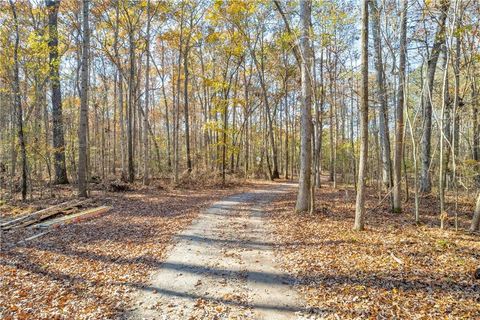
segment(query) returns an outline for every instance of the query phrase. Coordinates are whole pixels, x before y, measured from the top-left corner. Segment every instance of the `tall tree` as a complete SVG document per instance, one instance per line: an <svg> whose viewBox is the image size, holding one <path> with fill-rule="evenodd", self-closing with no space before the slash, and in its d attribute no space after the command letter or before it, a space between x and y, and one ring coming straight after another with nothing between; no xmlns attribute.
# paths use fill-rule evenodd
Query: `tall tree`
<svg viewBox="0 0 480 320"><path fill-rule="evenodd" d="M147 20L146 43L146 59L145 82L145 111L143 117L143 125L144 133L143 131L144 147L144 155L143 153L144 161L144 167L143 184L147 184L149 179L149 164L148 141L148 129L149 125L148 118L149 111L150 93L150 42L151 34L150 36L151 28L151 4L149 0L147 2Z"/></svg>
<svg viewBox="0 0 480 320"><path fill-rule="evenodd" d="M431 191L430 165L431 161L431 146L432 124L432 102L434 81L437 64L441 49L441 48L445 41L445 24L450 4L450 0L440 0L440 4L439 8L440 12L440 16L438 20L438 25L433 45L427 63L427 75L423 90L422 102L423 110L423 131L421 143L421 164L420 187L420 191L425 193Z"/></svg>
<svg viewBox="0 0 480 320"><path fill-rule="evenodd" d="M15 4L13 0L9 0L10 7L13 15L15 36L13 57L14 65L13 87L14 101L14 111L16 114L16 122L18 141L20 146L22 171L21 188L22 200L25 201L27 196L27 163L26 146L23 125L23 110L21 98L19 68L19 43L20 39L18 18Z"/></svg>
<svg viewBox="0 0 480 320"><path fill-rule="evenodd" d="M185 132L185 143L186 151L187 169L189 173L192 171L191 149L190 140L190 131L189 108L189 94L188 90L189 82L189 72L188 65L189 59L190 45L192 34L194 15L193 9L191 9L191 13L189 19L189 26L188 24L189 31L187 35L185 47L183 53L183 61L184 83L184 92L183 98L184 110Z"/></svg>
<svg viewBox="0 0 480 320"><path fill-rule="evenodd" d="M82 32L82 53L81 76L81 101L79 127L79 150L78 173L78 193L80 197L87 197L87 170L88 156L87 143L88 121L88 108L89 62L90 39L89 26L89 0L82 0L83 7L82 10L83 23Z"/></svg>
<svg viewBox="0 0 480 320"><path fill-rule="evenodd" d="M364 230L365 201L366 181L367 174L368 140L368 22L369 18L368 9L368 0L362 0L362 20L361 43L361 75L362 79L361 83L360 102L361 103L360 108L360 151L358 173L356 205L354 228L356 230Z"/></svg>
<svg viewBox="0 0 480 320"><path fill-rule="evenodd" d="M301 89L302 94L301 99L301 136L300 159L299 185L295 210L298 212L306 212L310 210L312 204L311 183L312 147L311 143L312 131L312 77L311 73L312 62L311 33L311 0L300 0L300 7L301 31L300 47L301 53Z"/></svg>
<svg viewBox="0 0 480 320"><path fill-rule="evenodd" d="M127 121L127 181L131 183L135 180L134 157L134 119L135 115L134 113L136 105L136 62L136 42L134 37L136 32L135 28L139 20L139 16L137 14L134 18L129 6L125 6L124 11L126 16L128 33L128 45L129 60L128 87Z"/></svg>
<svg viewBox="0 0 480 320"><path fill-rule="evenodd" d="M51 89L52 116L53 130L54 163L55 173L55 183L60 184L68 184L65 156L64 125L63 122L61 90L59 70L60 60L58 50L58 12L61 0L46 0L46 5L48 12L49 40L48 42L49 52L50 81Z"/></svg>
<svg viewBox="0 0 480 320"><path fill-rule="evenodd" d="M390 142L389 133L386 89L384 77L384 66L382 50L383 46L382 44L380 20L381 20L381 12L377 0L370 0L370 5L372 9L372 22L375 64L376 72L377 92L379 107L379 136L381 148L382 170L382 177L384 185L389 189L390 189L392 183L391 170Z"/></svg>
<svg viewBox="0 0 480 320"><path fill-rule="evenodd" d="M395 140L394 161L393 188L392 192L393 202L393 208L394 212L401 212L402 208L401 199L401 163L403 158L404 114L405 93L406 55L407 12L408 0L403 0L402 5L400 21L401 25L400 25L399 70L399 78L397 98L396 115Z"/></svg>

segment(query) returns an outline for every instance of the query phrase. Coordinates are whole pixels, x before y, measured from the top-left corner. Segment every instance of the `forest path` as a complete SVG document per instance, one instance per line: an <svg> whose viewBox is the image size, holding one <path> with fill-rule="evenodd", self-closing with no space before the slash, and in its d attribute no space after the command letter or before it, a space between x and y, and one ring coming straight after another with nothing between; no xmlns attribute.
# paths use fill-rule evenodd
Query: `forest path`
<svg viewBox="0 0 480 320"><path fill-rule="evenodd" d="M262 206L273 200L278 195L293 189L294 184L279 183L265 185L258 189L228 197L216 203L202 212L189 228L177 235L175 243L159 270L152 274L150 285L137 292L136 308L126 316L130 319L277 319L297 319L302 318L303 303L291 285L294 279L281 271L275 262L272 236L264 220Z"/></svg>

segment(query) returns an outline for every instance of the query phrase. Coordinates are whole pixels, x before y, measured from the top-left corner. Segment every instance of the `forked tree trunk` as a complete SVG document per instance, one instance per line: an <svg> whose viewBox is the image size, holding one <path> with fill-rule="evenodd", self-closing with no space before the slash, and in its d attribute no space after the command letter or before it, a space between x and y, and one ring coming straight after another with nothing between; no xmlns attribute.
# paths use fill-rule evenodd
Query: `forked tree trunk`
<svg viewBox="0 0 480 320"><path fill-rule="evenodd" d="M262 55L262 60L259 62L255 53L252 47L250 47L250 52L259 76L259 79L262 92L262 99L267 113L268 137L272 148L273 166L273 171L270 175L270 179L277 179L280 177L278 169L278 161L276 145L273 125L273 121L271 112L270 103L268 97L268 91L265 78L265 74L263 58L263 52Z"/></svg>

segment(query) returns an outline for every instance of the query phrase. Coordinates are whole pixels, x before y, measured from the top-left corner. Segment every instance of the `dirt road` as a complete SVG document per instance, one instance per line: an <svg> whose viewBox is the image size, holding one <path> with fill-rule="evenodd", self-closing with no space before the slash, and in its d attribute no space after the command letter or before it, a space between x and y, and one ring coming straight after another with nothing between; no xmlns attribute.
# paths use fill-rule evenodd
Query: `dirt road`
<svg viewBox="0 0 480 320"><path fill-rule="evenodd" d="M158 270L152 274L151 283L143 289L136 292L136 306L126 317L130 319L290 319L302 319L303 303L292 287L294 280L280 270L275 262L271 232L264 221L262 206L272 200L277 195L287 191L295 185L278 183L267 185L259 189L225 198L201 213L189 228L176 236L176 240L164 262Z"/></svg>

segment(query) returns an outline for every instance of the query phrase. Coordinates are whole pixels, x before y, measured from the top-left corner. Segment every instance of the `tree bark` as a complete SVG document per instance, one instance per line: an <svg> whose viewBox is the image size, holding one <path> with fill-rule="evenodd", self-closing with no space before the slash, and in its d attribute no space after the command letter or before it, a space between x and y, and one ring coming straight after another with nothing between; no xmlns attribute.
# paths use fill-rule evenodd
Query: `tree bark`
<svg viewBox="0 0 480 320"><path fill-rule="evenodd" d="M371 0L370 5L372 9L372 24L375 53L376 80L378 88L379 112L379 137L381 149L382 171L382 177L383 183L388 190L390 189L392 184L390 146L390 141L388 129L388 112L384 74L382 51L382 45L380 25L380 17L381 13L378 4L377 0Z"/></svg>
<svg viewBox="0 0 480 320"><path fill-rule="evenodd" d="M427 78L423 90L422 104L423 106L423 132L421 142L421 167L420 188L420 192L427 193L431 191L430 165L431 159L431 144L432 122L432 100L434 80L436 68L441 48L445 40L445 24L450 3L449 0L441 0L441 11L434 42L427 64Z"/></svg>
<svg viewBox="0 0 480 320"><path fill-rule="evenodd" d="M192 170L191 149L190 146L190 133L189 108L188 101L189 103L188 90L189 72L188 67L189 45L189 40L188 38L184 53L183 63L184 79L184 110L185 132L185 143L186 149L187 167L187 171L190 173Z"/></svg>
<svg viewBox="0 0 480 320"><path fill-rule="evenodd" d="M114 52L116 64L117 71L116 84L115 84L118 89L118 96L115 102L118 106L120 129L120 146L121 168L121 176L122 180L126 180L126 171L125 142L124 103L123 80L123 72L122 72L118 46L119 29L120 19L119 13L120 7L119 9L120 4L118 0L116 0L115 7L115 20L114 43Z"/></svg>
<svg viewBox="0 0 480 320"><path fill-rule="evenodd" d="M87 164L88 160L87 155L87 142L88 120L88 78L89 56L89 0L83 0L83 30L82 53L81 78L81 101L79 127L79 150L78 173L78 195L81 197L87 197Z"/></svg>
<svg viewBox="0 0 480 320"><path fill-rule="evenodd" d="M20 146L21 157L22 165L22 169L21 188L22 200L25 201L27 196L27 164L26 147L23 128L23 109L21 101L20 85L19 70L19 59L18 55L19 47L19 30L17 14L16 8L13 0L9 0L10 5L14 21L15 38L14 43L14 51L13 55L14 65L14 79L13 83L14 105L14 110L16 114L16 126L18 138L18 142Z"/></svg>
<svg viewBox="0 0 480 320"><path fill-rule="evenodd" d="M264 69L264 65L263 60L260 64L253 49L254 48L250 48L251 55L258 73L261 87L262 91L262 96L264 105L267 112L268 128L268 134L270 142L272 148L273 166L273 171L271 175L271 179L275 179L279 178L278 163L277 151L276 146L274 133L273 126L273 121L270 106L268 99L268 94L267 87L265 81Z"/></svg>
<svg viewBox="0 0 480 320"><path fill-rule="evenodd" d="M162 74L158 73L161 79L161 86L164 104L165 106L165 121L167 137L167 163L169 170L170 170L172 166L171 155L171 136L169 109L167 97L165 87L165 47L163 41L161 43L161 51L162 49L161 58Z"/></svg>
<svg viewBox="0 0 480 320"><path fill-rule="evenodd" d="M473 158L476 162L475 167L475 180L478 187L480 184L480 126L478 118L479 100L477 88L474 81L472 81L471 84L472 113L472 129L473 133L472 142L472 154Z"/></svg>
<svg viewBox="0 0 480 320"><path fill-rule="evenodd" d="M134 181L135 175L134 169L133 148L133 127L132 123L134 116L134 106L135 100L134 96L135 90L135 49L135 43L133 37L133 30L129 29L129 66L128 89L127 125L127 181L131 183Z"/></svg>
<svg viewBox="0 0 480 320"><path fill-rule="evenodd" d="M67 184L68 182L65 157L65 148L63 122L62 107L62 102L59 69L60 61L58 53L58 12L61 0L46 0L46 5L48 12L49 39L48 43L49 53L50 80L51 88L52 115L53 131L54 164L55 172L55 184Z"/></svg>
<svg viewBox="0 0 480 320"><path fill-rule="evenodd" d="M300 0L301 38L300 42L301 48L301 86L302 90L301 109L301 137L300 160L299 185L295 210L298 212L309 212L312 204L311 183L312 148L311 144L312 128L312 117L311 113L312 107L312 88L311 75L312 55L310 38L311 18L311 0Z"/></svg>
<svg viewBox="0 0 480 320"><path fill-rule="evenodd" d="M323 107L325 99L324 89L323 66L323 50L321 47L320 62L320 93L316 88L315 93L316 104L317 106L316 113L317 129L316 138L315 161L315 168L316 166L315 175L315 183L316 187L321 188L321 162L323 139Z"/></svg>
<svg viewBox="0 0 480 320"><path fill-rule="evenodd" d="M368 0L362 0L362 20L361 43L361 74L362 76L360 98L361 102L360 113L361 138L358 175L356 205L354 228L356 230L364 230L365 200L365 195L367 167L368 147Z"/></svg>
<svg viewBox="0 0 480 320"><path fill-rule="evenodd" d="M149 106L150 92L150 22L151 18L150 9L150 0L147 0L147 25L146 54L146 59L145 82L145 111L143 115L143 142L144 146L143 153L144 160L143 177L143 183L144 185L148 184L149 178L149 164L148 131L149 124L148 121Z"/></svg>
<svg viewBox="0 0 480 320"><path fill-rule="evenodd" d="M480 193L477 197L476 205L473 217L470 228L471 233L472 232L474 232L478 230L480 226Z"/></svg>
<svg viewBox="0 0 480 320"><path fill-rule="evenodd" d="M448 73L448 64L450 57L447 50L446 43L443 49L443 69L444 75L442 81L443 82L442 87L443 98L440 115L440 129L441 133L439 147L439 190L440 214L444 213L445 195L445 180L448 169L449 156L450 152L445 150L445 142L450 142L450 112L449 108L450 100L449 88Z"/></svg>
<svg viewBox="0 0 480 320"><path fill-rule="evenodd" d="M401 164L403 156L404 119L405 87L405 77L406 55L406 43L407 21L407 14L408 0L403 0L402 5L400 33L400 45L399 68L399 79L397 100L396 113L396 124L395 141L394 160L393 189L392 193L393 201L393 212L402 212L401 195Z"/></svg>

